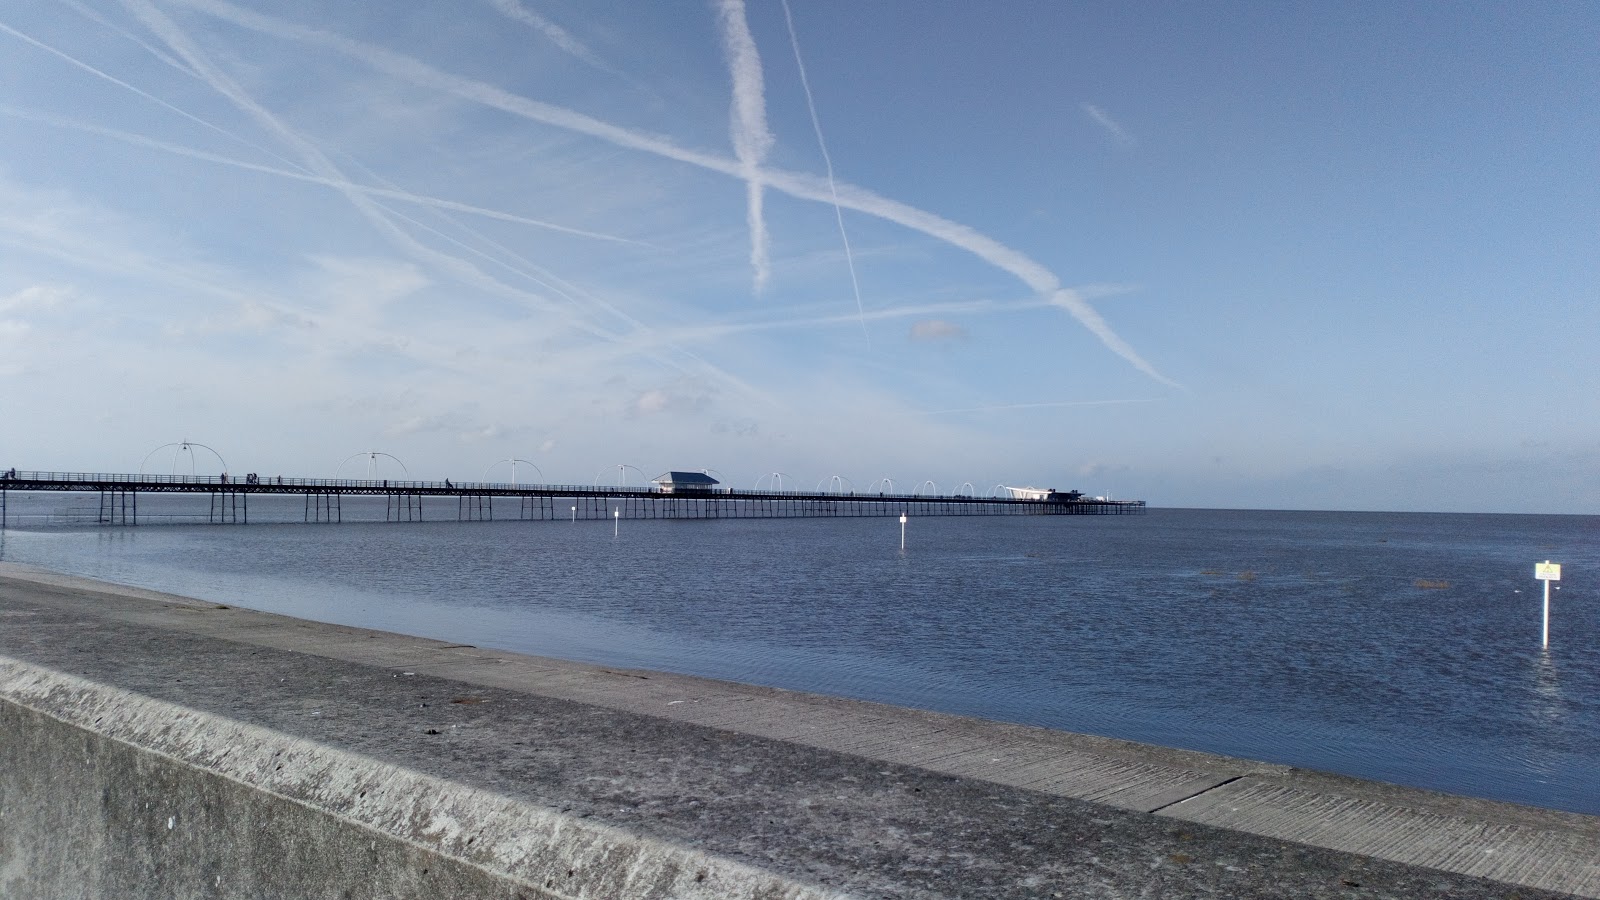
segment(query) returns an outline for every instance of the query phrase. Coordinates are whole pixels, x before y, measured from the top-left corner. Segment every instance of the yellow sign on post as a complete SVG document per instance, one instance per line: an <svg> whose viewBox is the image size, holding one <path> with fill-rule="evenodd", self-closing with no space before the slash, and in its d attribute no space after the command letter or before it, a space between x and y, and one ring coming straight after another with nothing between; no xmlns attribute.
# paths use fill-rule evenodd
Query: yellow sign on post
<svg viewBox="0 0 1600 900"><path fill-rule="evenodd" d="M1543 612L1542 643L1543 647L1548 648L1549 642L1550 596L1550 581L1560 581L1561 573L1561 565L1547 560L1542 563L1535 563L1535 578L1543 582Z"/></svg>

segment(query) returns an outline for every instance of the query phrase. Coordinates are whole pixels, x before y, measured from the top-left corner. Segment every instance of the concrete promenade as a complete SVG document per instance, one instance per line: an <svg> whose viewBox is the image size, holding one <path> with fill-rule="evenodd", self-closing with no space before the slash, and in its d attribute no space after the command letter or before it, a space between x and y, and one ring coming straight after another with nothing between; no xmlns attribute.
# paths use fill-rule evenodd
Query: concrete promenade
<svg viewBox="0 0 1600 900"><path fill-rule="evenodd" d="M1600 898L1600 819L1409 789L1237 759L704 679L610 669L275 616L0 564L0 898L117 897L752 897L1240 897Z"/></svg>

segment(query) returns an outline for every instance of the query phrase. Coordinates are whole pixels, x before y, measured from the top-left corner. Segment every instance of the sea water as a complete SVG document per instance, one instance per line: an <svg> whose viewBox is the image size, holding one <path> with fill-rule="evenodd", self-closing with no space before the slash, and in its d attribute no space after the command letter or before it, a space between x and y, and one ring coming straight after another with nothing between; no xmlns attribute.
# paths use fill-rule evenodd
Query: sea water
<svg viewBox="0 0 1600 900"><path fill-rule="evenodd" d="M273 612L542 655L778 686L1239 756L1463 794L1600 815L1600 517L1169 510L1128 517L911 518L902 552L898 519L454 521L456 509L436 504L422 523L385 524L382 500L344 503L344 524L304 524L300 501L252 502L249 525L88 526L66 495L11 495L12 528L0 538L0 559ZM205 520L206 504L140 496L140 522ZM1553 602L1550 647L1540 647L1541 588L1532 567L1547 559L1565 564Z"/></svg>

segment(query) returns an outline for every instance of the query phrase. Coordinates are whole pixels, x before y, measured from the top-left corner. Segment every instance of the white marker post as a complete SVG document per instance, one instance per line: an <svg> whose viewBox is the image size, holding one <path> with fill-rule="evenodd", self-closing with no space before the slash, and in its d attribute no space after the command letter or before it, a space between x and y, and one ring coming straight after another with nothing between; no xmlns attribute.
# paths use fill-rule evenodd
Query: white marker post
<svg viewBox="0 0 1600 900"><path fill-rule="evenodd" d="M1544 648L1548 648L1549 638L1550 594L1550 581L1560 581L1561 575L1561 565L1547 561L1535 565L1535 578L1543 582L1543 617L1542 644Z"/></svg>
<svg viewBox="0 0 1600 900"><path fill-rule="evenodd" d="M577 508L574 504L571 508L572 514L572 521L575 525L576 517L576 508Z"/></svg>
<svg viewBox="0 0 1600 900"><path fill-rule="evenodd" d="M614 508L613 514L614 518L614 537L619 536L620 520L620 510Z"/></svg>
<svg viewBox="0 0 1600 900"><path fill-rule="evenodd" d="M906 530L907 516L903 513L899 519L901 526L901 544L900 549L904 552L906 545Z"/></svg>

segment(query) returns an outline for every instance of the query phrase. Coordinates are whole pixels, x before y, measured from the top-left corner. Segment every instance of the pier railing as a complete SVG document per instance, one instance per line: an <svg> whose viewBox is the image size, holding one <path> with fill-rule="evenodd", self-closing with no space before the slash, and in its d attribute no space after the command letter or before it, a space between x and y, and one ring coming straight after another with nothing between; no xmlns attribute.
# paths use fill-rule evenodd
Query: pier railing
<svg viewBox="0 0 1600 900"><path fill-rule="evenodd" d="M1145 509L1144 501L1085 498L1075 494L1043 498L981 497L971 494L940 494L752 489L666 490L659 486L548 484L431 480L308 478L277 475L180 475L0 470L0 528L5 526L6 493L15 491L100 492L100 524L136 524L138 494L204 494L212 496L207 522L247 521L251 495L304 495L307 521L342 521L339 496L389 496L391 521L421 521L423 497L458 499L458 518L494 519L492 500L497 497L518 499L520 518L559 518L554 498L570 498L578 504L568 512L605 517L601 506L616 500L616 514L631 518L684 518L1014 514L1069 515L1140 514Z"/></svg>

